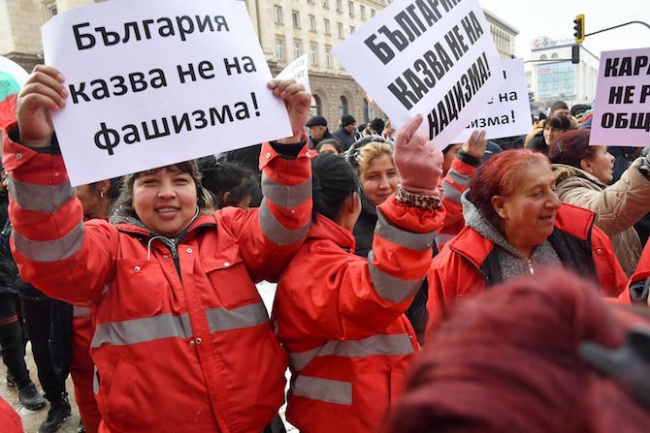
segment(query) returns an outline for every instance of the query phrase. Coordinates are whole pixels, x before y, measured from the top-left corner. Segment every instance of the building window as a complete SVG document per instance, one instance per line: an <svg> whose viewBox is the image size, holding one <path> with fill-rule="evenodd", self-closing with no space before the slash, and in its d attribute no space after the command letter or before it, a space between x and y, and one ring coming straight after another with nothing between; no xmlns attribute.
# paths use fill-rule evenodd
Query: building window
<svg viewBox="0 0 650 433"><path fill-rule="evenodd" d="M336 11L338 12L342 12L342 1L344 0L336 0Z"/></svg>
<svg viewBox="0 0 650 433"><path fill-rule="evenodd" d="M299 29L300 27L300 16L299 12L294 10L293 12L292 10L292 20L293 28Z"/></svg>
<svg viewBox="0 0 650 433"><path fill-rule="evenodd" d="M341 116L349 114L349 105L348 100L346 96L342 95L340 98L339 111L340 116Z"/></svg>
<svg viewBox="0 0 650 433"><path fill-rule="evenodd" d="M354 2L352 1L348 1L348 7L349 15L350 17L354 17L355 13L354 6Z"/></svg>
<svg viewBox="0 0 650 433"><path fill-rule="evenodd" d="M294 59L296 59L302 55L302 41L298 40L294 40L293 45L293 55Z"/></svg>
<svg viewBox="0 0 650 433"><path fill-rule="evenodd" d="M350 34L354 34L356 30L355 26L350 26Z"/></svg>
<svg viewBox="0 0 650 433"><path fill-rule="evenodd" d="M365 7L364 5L360 5L360 14L361 20L365 20L366 18L366 12Z"/></svg>
<svg viewBox="0 0 650 433"><path fill-rule="evenodd" d="M284 46L285 42L283 38L276 38L276 56L277 60L284 60L285 57L284 52Z"/></svg>
<svg viewBox="0 0 650 433"><path fill-rule="evenodd" d="M328 9L329 7L329 0L322 0L322 4L323 8Z"/></svg>
<svg viewBox="0 0 650 433"><path fill-rule="evenodd" d="M551 56L551 59L556 59L560 56L556 53L553 53Z"/></svg>
<svg viewBox="0 0 650 433"><path fill-rule="evenodd" d="M540 60L547 60L547 55L545 54L543 54L540 56Z"/></svg>
<svg viewBox="0 0 650 433"><path fill-rule="evenodd" d="M45 12L46 16L46 20L48 20L58 14L58 8L55 0L51 0L53 1L48 1L44 3Z"/></svg>
<svg viewBox="0 0 650 433"><path fill-rule="evenodd" d="M325 64L327 68L331 68L332 66L332 47L328 45L325 45L325 52L324 50L325 58Z"/></svg>
<svg viewBox="0 0 650 433"><path fill-rule="evenodd" d="M331 34L330 21L329 19L324 19L324 31L325 35L329 35Z"/></svg>
<svg viewBox="0 0 650 433"><path fill-rule="evenodd" d="M318 65L318 47L316 43L310 43L310 64L314 66Z"/></svg>
<svg viewBox="0 0 650 433"><path fill-rule="evenodd" d="M342 23L337 23L337 30L338 38L340 39L344 39L344 27Z"/></svg>
<svg viewBox="0 0 650 433"><path fill-rule="evenodd" d="M283 17L282 12L282 8L283 7L275 5L277 6L274 6L274 23L279 25L283 24Z"/></svg>
<svg viewBox="0 0 650 433"><path fill-rule="evenodd" d="M316 32L316 19L315 15L309 15L309 31L314 32Z"/></svg>
<svg viewBox="0 0 650 433"><path fill-rule="evenodd" d="M313 94L312 99L312 103L310 109L310 114L313 116L321 116L322 114L322 103L321 99L317 94Z"/></svg>
<svg viewBox="0 0 650 433"><path fill-rule="evenodd" d="M371 18L375 17L376 13L376 10L375 9L371 9L370 13L371 17Z"/></svg>

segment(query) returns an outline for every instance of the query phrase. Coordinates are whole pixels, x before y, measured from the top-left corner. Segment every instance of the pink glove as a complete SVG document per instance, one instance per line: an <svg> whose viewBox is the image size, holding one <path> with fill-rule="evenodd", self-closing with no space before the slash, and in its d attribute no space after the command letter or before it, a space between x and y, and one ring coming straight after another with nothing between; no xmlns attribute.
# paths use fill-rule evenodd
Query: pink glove
<svg viewBox="0 0 650 433"><path fill-rule="evenodd" d="M401 187L407 192L418 195L439 196L438 186L439 178L442 172L443 155L427 137L424 133L417 131L423 120L422 115L418 115L400 129L395 140L395 164L400 177Z"/></svg>

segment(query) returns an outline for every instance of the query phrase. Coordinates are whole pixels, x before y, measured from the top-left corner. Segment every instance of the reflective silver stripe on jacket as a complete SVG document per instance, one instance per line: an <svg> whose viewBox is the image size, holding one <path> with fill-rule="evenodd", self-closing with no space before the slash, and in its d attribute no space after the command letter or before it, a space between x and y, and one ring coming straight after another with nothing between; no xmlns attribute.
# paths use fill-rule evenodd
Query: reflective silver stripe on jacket
<svg viewBox="0 0 650 433"><path fill-rule="evenodd" d="M310 227L311 226L307 223L302 227L295 230L290 230L286 228L278 222L269 209L264 199L259 209L259 219L261 228L264 235L276 244L280 246L291 245L298 243L305 238Z"/></svg>
<svg viewBox="0 0 650 433"><path fill-rule="evenodd" d="M291 208L299 206L311 197L312 188L311 179L309 179L302 183L294 186L288 186L284 184L278 183L273 180L264 173L262 175L262 190L265 198L278 206L286 208Z"/></svg>
<svg viewBox="0 0 650 433"><path fill-rule="evenodd" d="M211 332L217 332L243 328L257 326L269 321L268 313L263 303L259 303L250 305L231 310L227 310L223 308L210 309L206 311L209 327Z"/></svg>
<svg viewBox="0 0 650 433"><path fill-rule="evenodd" d="M169 314L163 314L152 317L122 321L109 322L98 325L92 340L91 347L99 347L104 344L115 345L128 345L175 337L180 338L190 338L193 334L188 314L178 316ZM268 322L269 318L264 303L258 303L231 310L220 308L210 309L205 312L209 324L210 332L215 332L252 327Z"/></svg>
<svg viewBox="0 0 650 433"><path fill-rule="evenodd" d="M297 371L302 371L314 358L326 356L355 357L364 357L380 355L387 356L401 356L413 353L414 351L411 339L407 333L401 334L387 334L377 335L360 340L336 341L332 340L321 346L308 351L296 353L297 352L290 353L290 359L291 367Z"/></svg>
<svg viewBox="0 0 650 433"><path fill-rule="evenodd" d="M299 375L295 381L292 388L292 394L314 400L345 405L352 405L352 383L346 382Z"/></svg>
<svg viewBox="0 0 650 433"><path fill-rule="evenodd" d="M64 204L75 196L75 189L71 186L69 181L66 181L60 185L56 186L45 186L22 182L8 176L8 187L9 193L18 206L29 211L44 212L54 212Z"/></svg>
<svg viewBox="0 0 650 433"><path fill-rule="evenodd" d="M374 252L370 251L368 258L368 267L371 279L378 294L383 298L392 302L397 303L401 302L414 295L422 284L423 279L411 280L405 280L389 275L373 265Z"/></svg>
<svg viewBox="0 0 650 433"><path fill-rule="evenodd" d="M453 185L446 181L443 181L443 191L444 197L450 199L455 202L460 203L461 201L460 197L462 194L462 192L455 188ZM457 184L464 187L468 187L468 180L467 176L458 172L452 168L448 174L453 180Z"/></svg>
<svg viewBox="0 0 650 433"><path fill-rule="evenodd" d="M389 223L379 209L378 210L377 214L378 220L375 229L375 233L381 237L402 247L419 251L424 251L432 247L434 237L436 232L433 231L428 233L415 233L397 228Z"/></svg>
<svg viewBox="0 0 650 433"><path fill-rule="evenodd" d="M80 317L90 317L91 315L91 311L89 307L73 305L73 318Z"/></svg>
<svg viewBox="0 0 650 433"><path fill-rule="evenodd" d="M66 259L80 250L83 242L84 226L83 221L76 226L69 233L62 237L51 241L37 241L28 239L21 234L14 228L12 234L15 243L16 249L26 256L29 260L37 262L52 262Z"/></svg>
<svg viewBox="0 0 650 433"><path fill-rule="evenodd" d="M187 338L192 336L192 331L188 314L177 316L169 314L162 314L157 316L145 318L129 320L118 322L110 322L99 324L96 329L91 343L91 347L96 348L106 344L118 346L128 345L172 337Z"/></svg>

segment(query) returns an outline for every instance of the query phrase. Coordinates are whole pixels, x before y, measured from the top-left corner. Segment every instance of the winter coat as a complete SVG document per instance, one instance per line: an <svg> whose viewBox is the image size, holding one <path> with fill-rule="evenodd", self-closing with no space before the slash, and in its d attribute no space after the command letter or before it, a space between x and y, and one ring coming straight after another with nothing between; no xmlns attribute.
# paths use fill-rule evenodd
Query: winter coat
<svg viewBox="0 0 650 433"><path fill-rule="evenodd" d="M376 228L371 256L367 259L352 254L355 242L352 234L320 214L313 225L305 243L285 270L279 282L274 307L275 322L278 335L289 351L292 376L288 399L287 420L304 433L365 433L375 431L385 416L389 407L403 387L407 365L418 349L413 330L404 314L419 287L430 263L434 232L442 225L442 212L420 211L398 203L392 197L378 207L379 223Z"/></svg>
<svg viewBox="0 0 650 433"><path fill-rule="evenodd" d="M639 237L632 225L638 221L650 210L650 181L638 171L643 159L638 157L615 184L608 186L586 171L568 165L558 164L553 164L553 172L556 184L556 193L563 202L588 209L596 214L596 225L604 231L611 238L614 250L626 274L630 277L637 265L642 249Z"/></svg>
<svg viewBox="0 0 650 433"><path fill-rule="evenodd" d="M360 138L360 134L357 133L356 130L352 133L347 132L344 128L340 127L332 133L332 137L339 141L344 151L345 151L349 148Z"/></svg>
<svg viewBox="0 0 650 433"><path fill-rule="evenodd" d="M452 240L443 247L441 251L432 262L428 275L430 291L428 304L429 320L427 332L431 330L445 314L450 304L459 299L472 296L488 287L504 280L500 261L507 257L512 268L517 268L518 273L534 273L537 268L562 264L586 278L591 278L598 283L604 296L616 297L626 288L627 278L617 260L609 237L600 229L594 225L595 217L593 212L564 203L557 212L554 223L555 229L544 244L536 249L531 261L520 254L492 227L492 232L486 237L481 228L474 228L474 218L471 212L466 212L467 226ZM545 255L536 255L537 250L546 250ZM489 223L483 217L483 226ZM476 215L481 216L475 206Z"/></svg>
<svg viewBox="0 0 650 433"><path fill-rule="evenodd" d="M97 368L97 398L103 423L99 430L113 433L176 432L260 432L271 420L283 401L287 356L272 331L267 312L254 283L263 279L275 280L308 232L311 209L310 163L303 148L297 158L282 158L267 142L259 160L264 169L265 200L260 208L246 211L230 208L197 217L182 234L173 239L154 234L135 218L123 219L114 225L100 219L83 223L82 207L71 188L60 156L36 152L5 138L4 161L16 194L9 213L15 223L11 246L22 277L49 295L77 304L93 305L95 331L90 351Z"/></svg>

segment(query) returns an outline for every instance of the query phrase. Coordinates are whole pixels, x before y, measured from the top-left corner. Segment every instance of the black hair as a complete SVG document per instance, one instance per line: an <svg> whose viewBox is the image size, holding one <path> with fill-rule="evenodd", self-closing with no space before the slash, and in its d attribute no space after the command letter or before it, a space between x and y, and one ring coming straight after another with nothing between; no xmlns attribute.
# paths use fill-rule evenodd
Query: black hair
<svg viewBox="0 0 650 433"><path fill-rule="evenodd" d="M259 184L251 171L235 163L225 162L210 164L202 169L202 185L213 195L215 203L215 208L219 209L228 206L238 206L243 199L247 196L253 196L260 188ZM226 192L230 193L229 198L225 198Z"/></svg>
<svg viewBox="0 0 650 433"><path fill-rule="evenodd" d="M313 211L312 216L315 221L316 214L320 214L335 222L346 199L354 193L359 191L359 183L358 176L354 168L338 155L323 153L316 156L312 161L312 189Z"/></svg>

